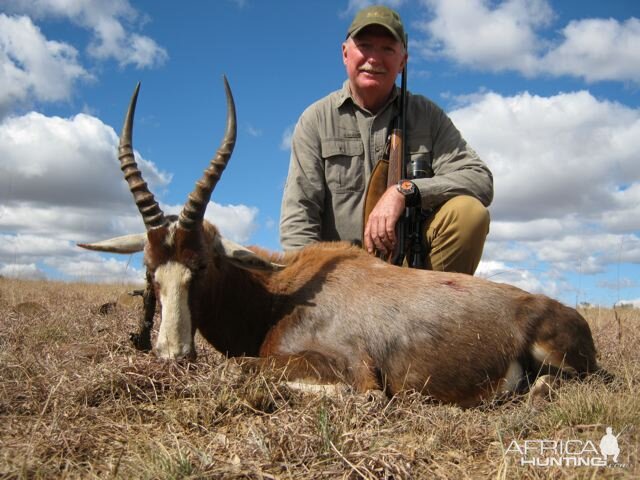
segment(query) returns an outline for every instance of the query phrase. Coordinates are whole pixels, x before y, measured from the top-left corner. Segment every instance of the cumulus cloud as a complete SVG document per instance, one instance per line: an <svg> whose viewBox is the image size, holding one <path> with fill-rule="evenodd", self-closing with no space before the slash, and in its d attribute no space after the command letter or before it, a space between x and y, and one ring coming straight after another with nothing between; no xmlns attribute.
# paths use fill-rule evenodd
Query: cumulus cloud
<svg viewBox="0 0 640 480"><path fill-rule="evenodd" d="M528 76L545 74L574 76L583 78L588 81L614 80L640 82L640 20L634 17L621 22L614 19L594 19L574 20L560 30L558 38L550 39L545 29L553 24L556 16L547 0L507 0L496 2L485 0L422 0L429 13L429 19L418 24L427 37L415 41L414 45L420 53L428 57L444 56L464 66L485 71L516 71Z"/></svg>
<svg viewBox="0 0 640 480"><path fill-rule="evenodd" d="M15 278L35 280L46 279L46 274L33 263L29 264L17 264L13 263L4 265L0 263L0 275L11 278Z"/></svg>
<svg viewBox="0 0 640 480"><path fill-rule="evenodd" d="M246 244L255 230L258 213L258 208L241 205L220 205L214 202L210 202L204 217L219 228L222 235L235 241L242 244Z"/></svg>
<svg viewBox="0 0 640 480"><path fill-rule="evenodd" d="M640 110L596 98L585 91L542 97L525 93L507 97L491 92L482 93L465 99L469 103L454 110L450 115L467 139L487 162L494 173L496 194L494 203L491 207L492 220L491 231L485 254L487 260L535 265L548 264L558 271L592 274L605 271L609 266L621 263L640 263L640 238L637 233L639 227L640 181L636 152L640 150Z"/></svg>
<svg viewBox="0 0 640 480"><path fill-rule="evenodd" d="M4 117L15 104L22 103L32 98L41 101L60 101L69 99L74 83L78 80L91 78L90 74L78 63L78 51L69 44L47 40L36 25L27 16L9 16L0 12L0 119Z"/></svg>
<svg viewBox="0 0 640 480"><path fill-rule="evenodd" d="M535 32L536 27L547 25L552 18L552 11L545 0L511 0L503 2L493 7L486 0L460 0L456 1L426 0L425 3L434 14L431 20L422 25L423 30L428 33L428 41L419 47L427 55L442 55L454 59L461 64L473 67L496 71L511 68L532 73L536 63L537 38Z"/></svg>
<svg viewBox="0 0 640 480"><path fill-rule="evenodd" d="M107 2L98 0L6 0L4 7L13 13L26 14L36 18L63 18L91 31L92 38L87 50L90 55L100 60L109 59L115 59L121 66L132 65L138 68L154 67L163 64L168 57L166 50L157 44L152 38L140 34L133 31L135 26L140 25L146 21L130 4L128 0L111 0Z"/></svg>
<svg viewBox="0 0 640 480"><path fill-rule="evenodd" d="M88 278L92 275L105 281L137 278L140 274L125 261L106 259L96 254L83 253L74 243L95 241L119 235L144 231L144 227L119 168L116 152L118 139L112 128L96 118L86 114L79 114L69 118L49 117L33 112L23 116L7 118L0 126L0 227L4 233L0 238L0 274L33 278L45 275L45 267L57 271L59 275ZM247 242L254 230L258 212L256 208L239 205L223 206L210 202L206 217L217 224L225 235L241 243ZM154 163L136 154L136 159L152 191L156 192L171 182L171 175L158 169ZM181 206L167 206L158 198L165 213L178 213Z"/></svg>
<svg viewBox="0 0 640 480"><path fill-rule="evenodd" d="M530 231L541 229L548 235L549 229L563 229L576 224L575 215L598 222L608 221L611 213L636 209L640 185L640 171L637 167L637 152L640 147L640 111L617 103L597 99L588 92L583 91L544 97L524 93L507 98L495 93L486 93L473 103L452 112L451 117L471 143L491 166L500 195L496 196L493 212L503 221L517 220L521 225L526 220L555 219L556 223L551 222L531 224ZM638 226L633 221L626 227L626 231L634 231ZM618 228L625 232L625 226L618 221Z"/></svg>
<svg viewBox="0 0 640 480"><path fill-rule="evenodd" d="M116 214L131 212L126 184L122 180L116 155L118 139L114 130L95 117L83 113L70 118L50 117L34 112L20 117L13 117L0 124L0 157L4 160L0 165L0 205L11 208L29 207L41 212L54 211L59 218L62 208L76 218L88 209ZM157 169L154 164L138 156L138 161L151 187L165 185L171 180L170 175ZM10 215L5 212L0 223L6 222ZM23 220L26 225L34 223L27 217Z"/></svg>
<svg viewBox="0 0 640 480"><path fill-rule="evenodd" d="M516 286L528 292L544 293L548 295L555 296L560 292L557 283L552 279L548 278L543 282L543 276L536 272L529 269L520 268L516 268L500 261L492 260L483 260L479 265L475 275L499 283L505 283Z"/></svg>
<svg viewBox="0 0 640 480"><path fill-rule="evenodd" d="M589 82L607 80L640 81L640 20L636 18L631 18L622 22L612 19L588 19L570 22L562 31L563 38L561 42L544 55L540 62L540 68L544 71L556 75L572 75L582 77Z"/></svg>
<svg viewBox="0 0 640 480"><path fill-rule="evenodd" d="M129 259L123 260L112 258L105 258L95 253L85 253L68 260L57 257L48 257L45 261L46 265L61 273L67 277L78 281L93 282L116 283L143 283L145 276L143 270L133 266Z"/></svg>
<svg viewBox="0 0 640 480"><path fill-rule="evenodd" d="M43 279L48 277L48 273L57 272L56 276L62 276L80 281L119 282L139 282L144 279L144 275L140 268L133 267L129 258L123 260L111 258L106 258L94 253L84 252L71 241L55 239L39 235L19 234L17 235L0 235L0 275L15 278Z"/></svg>
<svg viewBox="0 0 640 480"><path fill-rule="evenodd" d="M217 226L223 236L241 244L246 244L257 227L258 208L242 205L221 205L215 202L209 202L205 214L205 219ZM182 209L183 205L162 205L163 211L167 214L173 214L178 215Z"/></svg>
<svg viewBox="0 0 640 480"><path fill-rule="evenodd" d="M2 241L0 245L0 259L6 262L8 259L19 260L15 263L26 263L35 262L37 258L52 255L57 255L61 254L66 255L70 253L72 248L68 241L48 237L32 235L19 234L17 235L1 235Z"/></svg>

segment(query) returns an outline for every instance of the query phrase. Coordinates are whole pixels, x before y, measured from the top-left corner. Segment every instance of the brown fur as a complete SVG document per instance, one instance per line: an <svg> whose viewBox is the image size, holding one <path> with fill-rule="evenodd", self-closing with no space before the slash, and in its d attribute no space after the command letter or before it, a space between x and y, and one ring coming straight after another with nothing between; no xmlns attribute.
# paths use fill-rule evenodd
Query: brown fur
<svg viewBox="0 0 640 480"><path fill-rule="evenodd" d="M287 265L283 270L271 272L246 271L214 252L213 246L219 233L215 227L206 223L191 233L176 228L172 246L167 245L170 227L149 231L145 260L151 276L155 268L169 260L182 263L192 271L189 302L194 333L196 329L218 350L231 357L255 357L242 362L252 368L282 368L289 379L307 379L326 383L347 382L360 391L377 388L392 394L404 389L420 390L438 400L467 406L476 404L494 394L512 362L518 361L534 375L542 366L530 353L534 343L549 352L548 362L583 375L598 370L595 348L588 325L576 311L544 296L532 295L513 287L461 274L405 269L389 265L346 243L322 243L311 245L295 253L273 255L258 248L252 250L265 258Z"/></svg>

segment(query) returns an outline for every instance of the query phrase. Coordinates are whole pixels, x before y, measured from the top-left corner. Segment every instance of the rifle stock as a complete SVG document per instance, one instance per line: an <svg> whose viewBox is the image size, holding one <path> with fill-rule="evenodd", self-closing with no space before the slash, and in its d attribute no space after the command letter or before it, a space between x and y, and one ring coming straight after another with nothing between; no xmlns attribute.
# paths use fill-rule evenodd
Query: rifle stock
<svg viewBox="0 0 640 480"><path fill-rule="evenodd" d="M387 188L398 184L402 179L406 178L405 157L405 131L402 124L404 119L404 107L390 135L389 164L387 178ZM385 260L390 263L397 265L402 265L405 257L406 231L402 216L397 223L395 228L396 242L394 250L388 254ZM401 103L404 103L404 91L401 97ZM403 84L404 82L405 74L403 70Z"/></svg>
<svg viewBox="0 0 640 480"><path fill-rule="evenodd" d="M399 113L395 119L389 136L388 153L376 164L367 188L363 213L363 226L366 227L369 215L384 192L390 187L398 184L400 180L418 178L425 176L426 172L423 165L408 165L408 159L406 135L407 85L407 73L405 64L402 74ZM384 257L379 251L376 255L395 265L402 265L406 262L409 267L416 268L426 268L426 250L424 235L425 215L419 206L407 208L396 224L396 244L394 250Z"/></svg>

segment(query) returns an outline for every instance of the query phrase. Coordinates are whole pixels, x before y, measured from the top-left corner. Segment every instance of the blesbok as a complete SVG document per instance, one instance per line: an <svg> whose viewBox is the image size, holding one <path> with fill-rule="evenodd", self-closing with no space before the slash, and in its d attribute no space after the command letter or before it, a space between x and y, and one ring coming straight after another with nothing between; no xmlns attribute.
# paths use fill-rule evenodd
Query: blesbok
<svg viewBox="0 0 640 480"><path fill-rule="evenodd" d="M581 376L598 371L596 351L589 326L582 316L575 310L545 296L530 294L517 288L467 275L401 268L386 263L347 243L317 243L292 253L273 255L248 249L223 239L216 227L203 218L213 190L232 153L236 137L236 117L232 95L225 78L227 101L227 127L222 143L178 216L166 217L144 181L135 161L132 146L132 127L139 86L132 96L120 140L119 155L122 170L146 227L146 234L130 235L83 246L90 249L118 253L129 253L143 250L149 288L142 331L137 338L139 346L150 348L150 328L157 298L162 316L154 352L167 360L195 356L194 337L196 330L219 351L231 357L244 356L254 368L282 367L289 380L303 379L321 383L346 382L359 391L382 389L391 395L403 389L415 389L443 402L472 405L502 393L523 390L538 372L552 370L571 376Z"/></svg>

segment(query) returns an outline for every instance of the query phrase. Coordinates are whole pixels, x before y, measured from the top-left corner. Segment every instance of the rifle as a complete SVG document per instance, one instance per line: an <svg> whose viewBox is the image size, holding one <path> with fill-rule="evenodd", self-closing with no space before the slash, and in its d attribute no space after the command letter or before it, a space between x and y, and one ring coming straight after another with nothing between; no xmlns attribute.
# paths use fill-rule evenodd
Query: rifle
<svg viewBox="0 0 640 480"><path fill-rule="evenodd" d="M364 221L365 227L369 214L384 191L390 187L398 184L399 180L421 178L426 176L427 165L423 164L425 160L408 161L409 156L407 151L406 130L407 90L407 67L405 63L402 73L399 114L395 117L388 143L388 152L383 159L379 161L372 173L365 200ZM396 265L403 265L405 258L410 268L426 268L426 257L427 249L425 244L424 231L426 215L419 206L407 207L396 225L396 247L384 260ZM378 252L378 256L384 258Z"/></svg>

